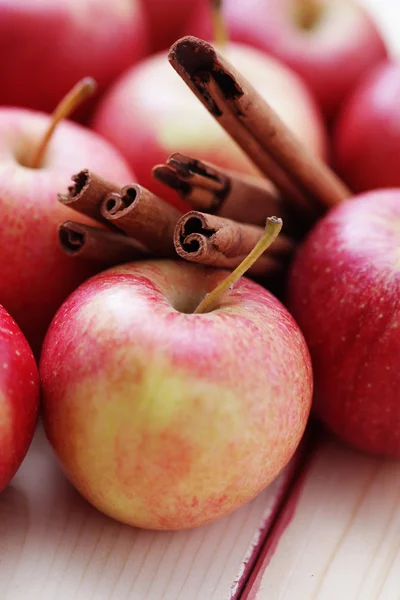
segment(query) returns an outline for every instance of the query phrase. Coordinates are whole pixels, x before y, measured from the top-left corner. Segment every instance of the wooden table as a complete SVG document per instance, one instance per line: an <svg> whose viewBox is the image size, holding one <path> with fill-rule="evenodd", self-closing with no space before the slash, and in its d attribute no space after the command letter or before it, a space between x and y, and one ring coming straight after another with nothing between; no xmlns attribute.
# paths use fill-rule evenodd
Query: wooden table
<svg viewBox="0 0 400 600"><path fill-rule="evenodd" d="M121 525L103 516L82 500L63 477L40 427L30 452L12 483L0 496L0 600L229 600L400 600L400 464L369 458L354 452L329 439L320 440L293 487L297 457L279 479L250 504L220 522L190 532L166 533L143 531ZM396 57L400 54L400 0L364 0L382 28Z"/></svg>

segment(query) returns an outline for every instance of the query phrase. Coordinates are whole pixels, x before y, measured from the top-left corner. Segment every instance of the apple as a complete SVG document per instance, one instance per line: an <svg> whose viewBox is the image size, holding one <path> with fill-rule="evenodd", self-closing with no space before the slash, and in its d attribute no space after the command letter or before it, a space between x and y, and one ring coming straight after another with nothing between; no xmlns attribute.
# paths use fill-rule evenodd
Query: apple
<svg viewBox="0 0 400 600"><path fill-rule="evenodd" d="M184 210L186 206L176 193L153 181L151 172L154 165L164 163L172 152L178 151L201 160L206 160L219 166L258 176L259 171L201 104L171 67L165 53L160 53L142 62L125 73L105 96L94 116L93 127L113 143L121 151L137 174L140 184ZM244 45L228 44L223 49L223 53L249 80L268 101L286 123L314 153L323 158L326 152L326 136L319 113L309 93L298 77L283 65L257 50Z"/></svg>
<svg viewBox="0 0 400 600"><path fill-rule="evenodd" d="M359 196L334 209L318 223L300 249L292 267L288 285L288 305L304 334L311 353L315 379L314 411L326 426L350 445L373 454L400 457L400 407L399 400L400 378L399 360L400 352L400 254L399 249L400 227L400 189L372 191Z"/></svg>
<svg viewBox="0 0 400 600"><path fill-rule="evenodd" d="M183 27L189 18L189 16L200 3L204 3L209 0L141 0L147 20L148 28L152 51L158 51L163 50L172 45L175 40L179 37Z"/></svg>
<svg viewBox="0 0 400 600"><path fill-rule="evenodd" d="M335 128L333 138L334 160L337 170L355 192L360 192L382 188L400 187L399 159L400 155L400 117L399 112L400 90L400 64L388 62L378 66L367 75L344 105Z"/></svg>
<svg viewBox="0 0 400 600"><path fill-rule="evenodd" d="M2 58L0 66L0 78L2 83L0 91L0 104L23 106L50 112L57 103L79 79L89 75L95 78L101 93L122 71L147 54L146 25L140 0L86 0L81 2L74 0L20 0L16 1L0 0L0 51Z"/></svg>
<svg viewBox="0 0 400 600"><path fill-rule="evenodd" d="M312 373L308 351L300 330L283 305L260 285L243 277L218 303L210 313L192 314L203 297L225 277L226 272L179 261L155 260L128 264L111 269L90 279L71 295L59 310L49 329L44 343L40 367L43 395L43 417L46 433L69 479L85 498L101 511L125 523L146 528L173 530L194 527L222 517L250 500L273 480L293 455L305 428L312 397Z"/></svg>
<svg viewBox="0 0 400 600"><path fill-rule="evenodd" d="M352 0L222 0L222 10L231 39L253 46L273 55L289 66L302 77L314 94L325 115L330 119L335 115L343 101L360 79L368 70L387 56L387 50L378 29L366 10L358 3ZM185 28L183 33L207 39L212 37L211 15L210 7L204 2L193 14Z"/></svg>
<svg viewBox="0 0 400 600"><path fill-rule="evenodd" d="M50 116L25 109L1 107L0 112L0 244L1 250L0 273L0 302L11 314L23 331L37 355L45 332L56 311L67 295L85 279L94 273L94 266L77 262L73 258L65 256L58 244L58 225L65 220L77 218L75 212L57 202L57 193L65 191L70 184L70 176L84 168L92 169L104 177L124 185L134 180L134 175L118 152L93 132L74 123L65 121L58 126L44 156L40 169L29 168L33 156L50 121Z"/></svg>
<svg viewBox="0 0 400 600"><path fill-rule="evenodd" d="M19 468L32 440L37 420L39 403L39 374L31 348L16 323L4 308L0 305L0 394L1 398L0 407L0 492L4 489Z"/></svg>

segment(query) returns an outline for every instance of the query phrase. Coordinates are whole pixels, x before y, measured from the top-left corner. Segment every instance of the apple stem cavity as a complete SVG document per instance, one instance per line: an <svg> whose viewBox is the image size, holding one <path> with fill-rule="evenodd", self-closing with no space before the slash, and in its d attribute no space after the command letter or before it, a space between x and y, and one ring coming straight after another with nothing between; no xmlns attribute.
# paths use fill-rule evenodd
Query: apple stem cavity
<svg viewBox="0 0 400 600"><path fill-rule="evenodd" d="M295 0L294 13L294 18L297 25L302 29L306 31L311 31L317 25L320 20L323 9L320 0Z"/></svg>
<svg viewBox="0 0 400 600"><path fill-rule="evenodd" d="M220 282L216 288L206 295L194 311L194 314L201 314L212 311L219 301L222 295L232 288L233 286L273 243L278 236L282 228L283 223L281 218L272 216L267 219L264 233L253 249L234 271L229 274L225 279Z"/></svg>
<svg viewBox="0 0 400 600"><path fill-rule="evenodd" d="M49 142L59 122L65 118L69 117L80 104L90 96L93 94L97 87L94 79L90 77L86 77L78 82L66 95L57 106L51 117L51 121L37 149L30 166L34 169L40 167L45 152Z"/></svg>
<svg viewBox="0 0 400 600"><path fill-rule="evenodd" d="M226 45L229 40L228 30L226 22L222 13L222 8L223 0L211 0L211 7L212 29L213 33L214 43L220 46L220 47Z"/></svg>

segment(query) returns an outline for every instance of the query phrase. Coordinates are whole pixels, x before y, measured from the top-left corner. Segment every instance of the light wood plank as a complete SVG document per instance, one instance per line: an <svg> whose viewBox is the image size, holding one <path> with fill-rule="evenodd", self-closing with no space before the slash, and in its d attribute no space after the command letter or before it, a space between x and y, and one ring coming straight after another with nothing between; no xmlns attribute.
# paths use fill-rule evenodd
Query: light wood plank
<svg viewBox="0 0 400 600"><path fill-rule="evenodd" d="M356 453L334 441L325 441L311 460L304 476L298 483L269 540L265 552L255 570L244 595L244 600L400 600L400 463L370 458L360 453Z"/></svg>
<svg viewBox="0 0 400 600"><path fill-rule="evenodd" d="M265 536L280 500L291 477L291 467L267 490L254 501L232 515L214 524L191 531L172 533L142 531L122 525L107 518L88 505L71 487L62 474L40 428L32 447L20 470L9 487L0 496L0 600L85 600L218 600L235 598L242 582Z"/></svg>

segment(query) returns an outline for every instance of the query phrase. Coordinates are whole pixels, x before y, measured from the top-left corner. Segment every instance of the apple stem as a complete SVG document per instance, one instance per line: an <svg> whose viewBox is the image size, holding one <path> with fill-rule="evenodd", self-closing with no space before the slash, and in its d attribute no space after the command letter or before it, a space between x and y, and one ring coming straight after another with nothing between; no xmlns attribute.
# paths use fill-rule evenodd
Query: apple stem
<svg viewBox="0 0 400 600"><path fill-rule="evenodd" d="M278 236L282 228L282 219L275 217L269 217L266 222L265 230L263 235L249 254L236 269L225 278L216 288L206 295L194 311L194 314L198 314L210 312L217 303L221 296L227 292L244 274L272 244Z"/></svg>
<svg viewBox="0 0 400 600"><path fill-rule="evenodd" d="M211 7L212 29L213 33L214 43L220 46L224 45L228 42L229 38L228 32L227 25L222 13L222 8L223 0L211 0Z"/></svg>
<svg viewBox="0 0 400 600"><path fill-rule="evenodd" d="M295 4L295 21L302 29L307 30L312 30L319 20L323 9L322 8L320 0L297 0Z"/></svg>
<svg viewBox="0 0 400 600"><path fill-rule="evenodd" d="M44 135L31 163L31 168L39 168L41 164L43 157L49 142L59 122L70 115L74 110L96 90L96 81L90 77L86 77L78 82L67 94L58 105L52 115L50 124Z"/></svg>

